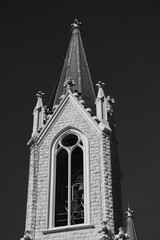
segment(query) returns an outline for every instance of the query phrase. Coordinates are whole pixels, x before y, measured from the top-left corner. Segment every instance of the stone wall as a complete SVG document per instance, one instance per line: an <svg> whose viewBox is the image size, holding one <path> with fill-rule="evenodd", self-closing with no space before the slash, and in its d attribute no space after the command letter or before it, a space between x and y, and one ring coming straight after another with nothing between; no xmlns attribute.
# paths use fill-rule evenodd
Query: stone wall
<svg viewBox="0 0 160 240"><path fill-rule="evenodd" d="M86 112L82 115L80 112L71 101L68 101L48 130L48 131L38 144L35 141L35 145L31 148L30 170L29 177L28 200L27 207L26 226L26 230L31 230L33 234L33 239L38 240L52 240L50 239L59 240L69 240L73 239L77 240L79 239L90 240L92 239L97 240L101 238L98 232L101 227L101 223L104 219L108 221L112 229L114 228L112 191L111 168L110 145L110 135L101 131L95 123L95 127L91 126L86 116ZM89 144L89 173L90 195L90 224L92 225L83 229L79 229L52 233L47 231L47 219L48 197L48 183L50 155L51 144L54 138L59 132L68 127L69 126L75 128L82 132L88 140Z"/></svg>

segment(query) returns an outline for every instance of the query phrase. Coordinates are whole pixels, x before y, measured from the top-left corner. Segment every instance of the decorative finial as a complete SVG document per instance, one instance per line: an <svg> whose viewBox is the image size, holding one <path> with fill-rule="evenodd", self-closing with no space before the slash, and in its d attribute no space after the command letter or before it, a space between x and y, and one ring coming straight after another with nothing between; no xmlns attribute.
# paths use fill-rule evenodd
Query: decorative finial
<svg viewBox="0 0 160 240"><path fill-rule="evenodd" d="M75 18L73 23L71 25L71 29L78 28L79 28L79 27L82 23L83 22L79 22L76 15L78 14L75 14Z"/></svg>
<svg viewBox="0 0 160 240"><path fill-rule="evenodd" d="M121 227L117 230L119 230L119 233L115 235L115 240L124 240L129 239L129 237L127 233L126 234L123 227Z"/></svg>
<svg viewBox="0 0 160 240"><path fill-rule="evenodd" d="M128 209L125 213L128 215L125 217L133 217L132 212L133 214L133 209L132 211L129 205L129 202L128 204Z"/></svg>
<svg viewBox="0 0 160 240"><path fill-rule="evenodd" d="M109 96L107 96L106 100L107 98L107 112L110 113L111 116L113 113L113 105L115 102L115 100Z"/></svg>
<svg viewBox="0 0 160 240"><path fill-rule="evenodd" d="M101 88L99 87L104 88L102 87L106 84L100 81L95 85L99 88L97 89Z"/></svg>
<svg viewBox="0 0 160 240"><path fill-rule="evenodd" d="M37 98L43 98L41 97L45 94L41 91L38 91L37 95L36 93Z"/></svg>
<svg viewBox="0 0 160 240"><path fill-rule="evenodd" d="M64 85L64 87L68 88L66 89L68 90L72 89L70 88L75 85L75 81L73 79L72 81L70 77L69 77L65 80Z"/></svg>
<svg viewBox="0 0 160 240"><path fill-rule="evenodd" d="M107 96L107 100L110 104L114 104L115 102L114 98L112 98L109 96Z"/></svg>
<svg viewBox="0 0 160 240"><path fill-rule="evenodd" d="M101 227L100 231L97 232L103 235L101 239L99 240L104 240L105 239L110 240L114 240L114 235L108 224L106 220L104 220L103 222L102 220Z"/></svg>

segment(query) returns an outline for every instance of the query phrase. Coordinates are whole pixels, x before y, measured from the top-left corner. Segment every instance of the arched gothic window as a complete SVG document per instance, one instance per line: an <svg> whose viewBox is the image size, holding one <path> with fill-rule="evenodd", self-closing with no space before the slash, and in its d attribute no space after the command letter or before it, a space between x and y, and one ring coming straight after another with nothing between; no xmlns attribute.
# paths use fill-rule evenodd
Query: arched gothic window
<svg viewBox="0 0 160 240"><path fill-rule="evenodd" d="M58 138L52 148L52 152L50 170L50 185L49 208L49 212L48 227L51 228L65 226L88 223L89 215L88 210L90 209L86 206L89 204L88 177L89 171L88 162L87 145L83 138L82 134L79 134L75 131L69 131Z"/></svg>

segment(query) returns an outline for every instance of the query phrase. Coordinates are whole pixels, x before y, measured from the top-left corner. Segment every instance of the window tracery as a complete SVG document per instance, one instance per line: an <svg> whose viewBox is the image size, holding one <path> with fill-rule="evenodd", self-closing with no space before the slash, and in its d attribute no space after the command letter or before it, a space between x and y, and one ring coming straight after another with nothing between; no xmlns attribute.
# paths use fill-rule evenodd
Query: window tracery
<svg viewBox="0 0 160 240"><path fill-rule="evenodd" d="M49 215L49 228L56 227L67 226L79 224L83 224L87 222L87 214L86 207L87 203L85 194L87 189L86 188L84 192L84 175L87 176L85 172L84 162L86 153L85 153L85 148L83 140L78 134L69 132L69 134L63 134L54 145L52 151L53 165L54 171L52 171L52 178L54 182L49 186L53 189L50 189L50 194L53 197L50 197Z"/></svg>

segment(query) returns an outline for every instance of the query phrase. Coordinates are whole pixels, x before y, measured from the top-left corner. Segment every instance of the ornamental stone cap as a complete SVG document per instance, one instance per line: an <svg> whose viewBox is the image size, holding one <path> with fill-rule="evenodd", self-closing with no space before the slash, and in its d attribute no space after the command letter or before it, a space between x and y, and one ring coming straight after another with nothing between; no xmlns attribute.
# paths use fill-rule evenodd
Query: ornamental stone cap
<svg viewBox="0 0 160 240"><path fill-rule="evenodd" d="M96 85L98 87L98 91L97 98L100 99L104 97L105 97L104 90L103 92L103 87L105 84L106 83L102 83L100 80Z"/></svg>
<svg viewBox="0 0 160 240"><path fill-rule="evenodd" d="M44 94L42 91L38 91L37 95L36 93L37 101L35 109L38 109L43 106L42 97Z"/></svg>

